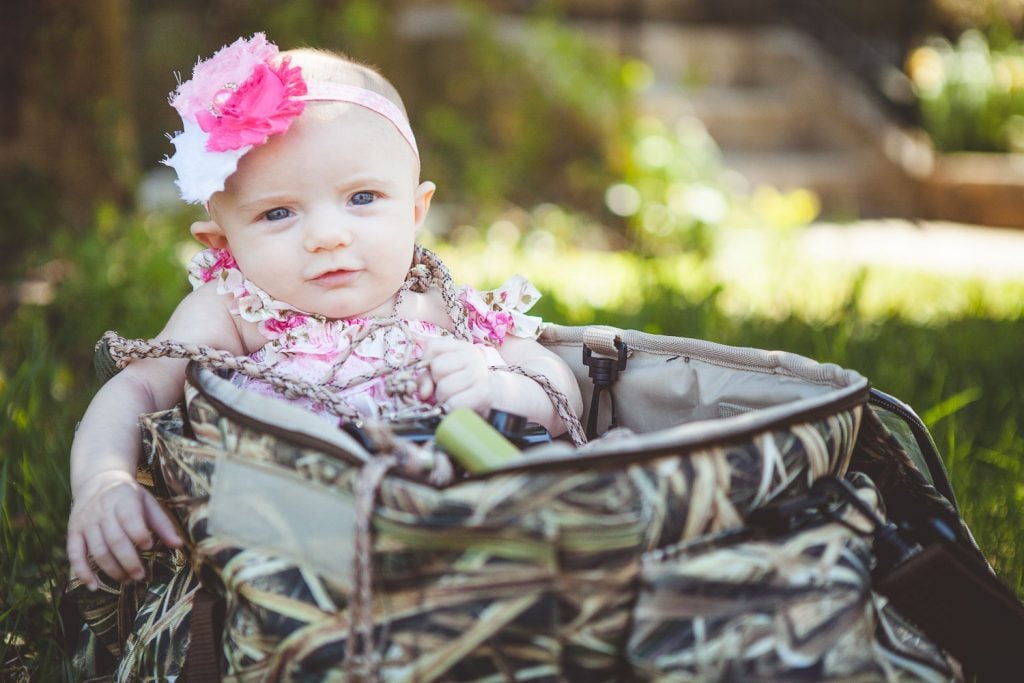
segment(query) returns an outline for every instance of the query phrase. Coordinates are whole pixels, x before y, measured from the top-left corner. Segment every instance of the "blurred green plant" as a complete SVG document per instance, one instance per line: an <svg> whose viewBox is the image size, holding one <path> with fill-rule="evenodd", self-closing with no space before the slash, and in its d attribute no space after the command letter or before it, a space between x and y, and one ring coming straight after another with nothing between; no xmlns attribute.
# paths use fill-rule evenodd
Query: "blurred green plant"
<svg viewBox="0 0 1024 683"><path fill-rule="evenodd" d="M110 325L129 335L153 337L188 287L182 279L182 240L188 236L181 216L122 216L107 206L98 213L93 230L86 233L54 232L47 248L36 251L28 260L49 264L50 279L41 283L50 293L39 298L44 305L24 304L16 307L5 324L5 334L0 336L0 538L0 665L0 680L15 680L24 671L41 675L30 680L73 680L62 653L63 636L58 615L59 594L67 573L63 544L69 505L68 454L75 425L96 387L92 366L92 345Z"/></svg>
<svg viewBox="0 0 1024 683"><path fill-rule="evenodd" d="M1024 25L1024 0L930 0L932 18L941 26L958 33L970 28L1001 31L1012 30L1020 30Z"/></svg>
<svg viewBox="0 0 1024 683"><path fill-rule="evenodd" d="M452 218L457 224L495 216L511 205L530 206L547 200L599 214L604 189L618 174L618 159L631 109L627 75L619 61L545 14L509 20L501 24L478 2L461 2L459 13L447 18L446 29L423 30L405 43L405 67L394 74L423 145L424 175L439 183L437 200L472 209Z"/></svg>
<svg viewBox="0 0 1024 683"><path fill-rule="evenodd" d="M821 205L813 192L802 189L784 193L770 187L760 187L748 195L735 189L746 182L723 166L720 149L699 119L684 116L671 129L659 119L644 116L636 121L631 132L629 151L622 181L609 186L604 199L611 212L629 219L633 247L648 255L667 256L691 250L706 256L712 253L722 225L751 225L770 232L808 225L818 214Z"/></svg>
<svg viewBox="0 0 1024 683"><path fill-rule="evenodd" d="M629 218L635 245L645 253L664 255L694 248L706 253L711 245L711 231L726 220L733 209L734 197L724 185L720 150L700 121L692 117L680 120L673 131L658 119L647 117L637 120L633 127L623 181L608 188L605 200L612 213Z"/></svg>
<svg viewBox="0 0 1024 683"><path fill-rule="evenodd" d="M1024 43L1005 39L1002 46L996 46L979 30L972 29L964 32L955 43L940 37L933 37L910 54L907 61L907 70L917 93L923 124L938 149L942 151L1024 152Z"/></svg>

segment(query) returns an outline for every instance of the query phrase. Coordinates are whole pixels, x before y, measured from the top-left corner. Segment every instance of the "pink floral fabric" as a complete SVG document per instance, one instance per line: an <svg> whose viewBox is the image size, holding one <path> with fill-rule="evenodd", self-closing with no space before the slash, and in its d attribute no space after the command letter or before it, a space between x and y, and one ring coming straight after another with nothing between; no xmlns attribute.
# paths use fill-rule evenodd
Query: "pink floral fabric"
<svg viewBox="0 0 1024 683"><path fill-rule="evenodd" d="M379 328L368 335L364 334L373 321L365 318L337 320L301 311L275 299L244 277L229 251L208 249L196 254L189 266L189 279L194 288L216 280L219 293L230 297L230 311L245 320L257 323L267 342L252 358L287 375L309 382L334 386L352 407L365 417L381 417L399 409L399 402L386 391L386 379L354 382L385 367L403 367L422 357L422 337L448 335L447 331L430 322L415 320L404 321L404 325ZM491 366L505 364L497 350L508 336L537 337L542 320L524 314L539 297L539 293L523 277L515 276L497 290L481 292L467 286L459 289L459 297L465 309L472 338ZM266 395L280 396L268 383L241 377L239 385Z"/></svg>
<svg viewBox="0 0 1024 683"><path fill-rule="evenodd" d="M307 87L301 76L300 67L290 67L290 60L286 58L276 67L265 64L257 64L251 76L232 92L229 87L217 95L215 107L220 111L203 110L196 113L196 120L202 130L210 134L205 149L216 152L234 150L249 145L265 144L269 136L286 132L295 118L304 110L305 102L297 98L307 94Z"/></svg>
<svg viewBox="0 0 1024 683"><path fill-rule="evenodd" d="M251 39L240 38L230 45L223 47L207 60L199 61L195 67L190 80L180 84L172 96L171 104L184 119L195 119L198 113L207 111L210 106L219 104L224 95L226 87L232 83L236 87L248 79L257 65L269 63L279 52L277 46L267 40L265 34L256 32Z"/></svg>

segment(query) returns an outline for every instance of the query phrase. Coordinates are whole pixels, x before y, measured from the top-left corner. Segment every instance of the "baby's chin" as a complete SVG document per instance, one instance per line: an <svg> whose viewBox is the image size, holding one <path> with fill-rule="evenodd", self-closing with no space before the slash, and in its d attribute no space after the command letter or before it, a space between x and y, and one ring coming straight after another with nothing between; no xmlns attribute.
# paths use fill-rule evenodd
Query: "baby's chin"
<svg viewBox="0 0 1024 683"><path fill-rule="evenodd" d="M376 305L363 306L341 305L326 305L316 306L316 310L307 312L330 319L342 320L355 319L388 318L395 316L395 304L396 296L393 296Z"/></svg>

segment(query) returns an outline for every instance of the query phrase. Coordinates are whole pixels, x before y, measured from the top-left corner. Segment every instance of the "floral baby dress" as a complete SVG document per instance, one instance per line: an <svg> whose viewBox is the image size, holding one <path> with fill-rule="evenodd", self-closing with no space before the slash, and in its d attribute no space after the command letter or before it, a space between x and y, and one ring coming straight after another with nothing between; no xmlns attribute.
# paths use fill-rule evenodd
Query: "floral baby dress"
<svg viewBox="0 0 1024 683"><path fill-rule="evenodd" d="M227 249L207 249L198 253L189 264L189 279L194 289L216 279L219 294L231 297L230 312L256 324L268 342L249 357L282 375L308 383L330 386L345 403L365 418L392 418L409 406L409 395L402 396L387 379L396 371L411 367L422 355L422 337L450 335L449 331L430 322L418 320L362 318L332 319L302 311L275 299L246 278ZM470 340L482 350L490 366L505 364L497 350L508 335L534 339L540 332L541 319L524 314L541 296L523 276L512 276L497 290L480 292L468 286L455 287L455 305L462 307ZM281 396L264 380L238 376L235 382L244 388L268 395ZM325 409L306 399L296 399L319 413Z"/></svg>

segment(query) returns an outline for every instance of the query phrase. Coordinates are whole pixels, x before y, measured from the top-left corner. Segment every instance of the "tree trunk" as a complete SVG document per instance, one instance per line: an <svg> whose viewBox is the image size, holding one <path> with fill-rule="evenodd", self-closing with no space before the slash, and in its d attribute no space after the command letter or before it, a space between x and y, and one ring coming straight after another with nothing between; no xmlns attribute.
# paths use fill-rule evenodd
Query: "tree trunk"
<svg viewBox="0 0 1024 683"><path fill-rule="evenodd" d="M128 9L126 0L5 0L0 32L0 66L9 77L2 87L3 104L0 116L0 173L12 193L22 191L21 184L42 178L51 191L61 217L76 227L90 224L96 204L111 201L123 207L130 204L138 170L131 102L129 61L127 51Z"/></svg>

